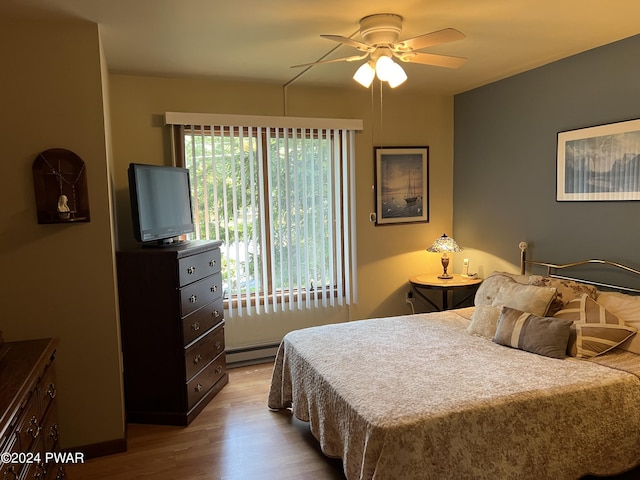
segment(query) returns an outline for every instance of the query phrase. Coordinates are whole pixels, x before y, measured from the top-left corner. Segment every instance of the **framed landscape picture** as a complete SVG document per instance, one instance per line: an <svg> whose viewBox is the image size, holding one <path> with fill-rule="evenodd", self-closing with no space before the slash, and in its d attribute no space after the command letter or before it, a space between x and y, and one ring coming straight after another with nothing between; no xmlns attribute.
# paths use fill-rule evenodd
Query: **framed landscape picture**
<svg viewBox="0 0 640 480"><path fill-rule="evenodd" d="M640 200L640 119L627 121L563 132L558 133L557 158L557 187L556 200L561 201L613 201Z"/></svg>
<svg viewBox="0 0 640 480"><path fill-rule="evenodd" d="M429 222L429 197L428 193L429 147L375 147L375 183L376 225L422 222Z"/></svg>

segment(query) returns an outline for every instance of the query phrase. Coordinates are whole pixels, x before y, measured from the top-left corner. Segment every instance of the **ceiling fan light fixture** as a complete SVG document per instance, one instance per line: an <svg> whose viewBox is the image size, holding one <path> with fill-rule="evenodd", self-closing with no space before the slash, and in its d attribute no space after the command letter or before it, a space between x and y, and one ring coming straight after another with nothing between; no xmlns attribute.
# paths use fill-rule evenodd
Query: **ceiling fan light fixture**
<svg viewBox="0 0 640 480"><path fill-rule="evenodd" d="M397 63L393 62L392 68L388 79L389 87L394 88L402 84L407 80L407 76L403 68Z"/></svg>
<svg viewBox="0 0 640 480"><path fill-rule="evenodd" d="M375 76L374 62L370 61L363 64L358 68L353 77L354 80L366 88L369 88L371 85Z"/></svg>
<svg viewBox="0 0 640 480"><path fill-rule="evenodd" d="M446 28L417 36L398 42L402 29L403 19L400 15L388 13L371 15L361 18L359 32L363 40L357 40L339 35L321 35L321 37L359 50L360 54L347 57L325 59L334 49L329 52L318 61L294 66L309 68L316 65L339 62L352 62L362 60L369 57L370 61L360 66L353 76L355 80L366 88L371 87L375 75L382 81L387 81L392 89L407 81L407 76L402 67L394 62L394 56L401 62L405 62L449 68L458 68L465 63L466 58L440 54L420 52L424 48L464 39L464 34L452 28Z"/></svg>
<svg viewBox="0 0 640 480"><path fill-rule="evenodd" d="M375 69L377 77L382 81L387 81L392 74L393 70L393 66L395 63L390 57L384 56L380 56L377 60L375 64Z"/></svg>

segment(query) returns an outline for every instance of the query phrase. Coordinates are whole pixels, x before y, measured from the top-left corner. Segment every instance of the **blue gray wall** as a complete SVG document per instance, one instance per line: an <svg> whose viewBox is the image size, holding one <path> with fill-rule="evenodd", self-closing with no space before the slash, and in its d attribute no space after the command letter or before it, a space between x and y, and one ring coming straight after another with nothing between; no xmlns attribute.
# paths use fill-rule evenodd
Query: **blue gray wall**
<svg viewBox="0 0 640 480"><path fill-rule="evenodd" d="M458 95L454 98L454 236L459 243L516 264L519 256L518 242L525 239L530 243L532 256L541 261L567 262L596 257L627 263L640 269L640 202L555 202L557 132L632 119L640 117L640 34Z"/></svg>

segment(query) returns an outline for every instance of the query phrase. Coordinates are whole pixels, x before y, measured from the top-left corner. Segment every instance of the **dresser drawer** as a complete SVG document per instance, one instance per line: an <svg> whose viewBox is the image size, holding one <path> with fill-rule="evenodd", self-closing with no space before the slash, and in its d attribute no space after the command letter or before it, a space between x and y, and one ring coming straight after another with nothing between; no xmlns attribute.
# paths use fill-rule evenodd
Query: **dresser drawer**
<svg viewBox="0 0 640 480"><path fill-rule="evenodd" d="M212 331L187 349L185 353L185 369L187 381L195 375L207 364L223 352L225 347L224 340L224 328L221 326Z"/></svg>
<svg viewBox="0 0 640 480"><path fill-rule="evenodd" d="M0 479L12 479L17 478L22 466L22 463L13 463L3 462L0 456ZM8 442L2 445L2 452L17 453L20 451L18 442L17 437L13 434L9 438Z"/></svg>
<svg viewBox="0 0 640 480"><path fill-rule="evenodd" d="M223 353L213 355L217 348L224 350L224 336L212 341L211 334L218 335L218 327L224 323L224 302L223 298L220 241L195 240L161 249L138 249L128 252L118 252L118 281L122 351L124 364L125 407L128 421L135 423L152 423L187 426L228 381L228 374L223 374L222 380L211 385L213 374L205 372L212 362L226 358ZM198 392L188 393L188 382L200 376Z"/></svg>
<svg viewBox="0 0 640 480"><path fill-rule="evenodd" d="M180 290L181 316L185 316L210 303L222 295L221 282L221 273L218 273L204 279L200 280L181 289Z"/></svg>
<svg viewBox="0 0 640 480"><path fill-rule="evenodd" d="M218 298L213 302L187 316L182 319L183 327L183 335L184 347L205 333L210 329L222 321L224 312L223 311L224 306L222 298Z"/></svg>
<svg viewBox="0 0 640 480"><path fill-rule="evenodd" d="M59 431L56 403L52 403L42 424L42 429L41 434L43 441L44 451L47 452L58 451Z"/></svg>
<svg viewBox="0 0 640 480"><path fill-rule="evenodd" d="M41 432L40 415L38 405L38 400L36 394L31 394L29 399L21 415L16 429L20 450L24 452L31 451Z"/></svg>
<svg viewBox="0 0 640 480"><path fill-rule="evenodd" d="M46 442L45 433L51 425L45 418L54 418L55 402L51 397L46 395L48 384L55 384L54 365L55 349L58 343L56 339L37 339L24 341L10 342L11 348L2 359L0 371L0 412L5 412L4 421L0 426L0 452L4 455L0 459L0 480L22 480L33 479L46 480L50 478L45 465L45 452L52 450L55 444ZM9 382L5 382L5 375L8 371Z"/></svg>
<svg viewBox="0 0 640 480"><path fill-rule="evenodd" d="M222 378L226 370L225 355L220 355L204 369L187 383L187 388L188 408L191 409L215 384L220 378Z"/></svg>
<svg viewBox="0 0 640 480"><path fill-rule="evenodd" d="M49 464L45 467L47 468L45 480L64 480L68 478L65 471L64 465L54 464Z"/></svg>
<svg viewBox="0 0 640 480"><path fill-rule="evenodd" d="M42 463L31 463L24 466L27 470L22 478L25 480L37 480L45 478L46 471L45 470Z"/></svg>
<svg viewBox="0 0 640 480"><path fill-rule="evenodd" d="M53 365L50 365L47 369L40 383L38 391L40 400L41 412L44 414L47 410L57 394L55 370Z"/></svg>
<svg viewBox="0 0 640 480"><path fill-rule="evenodd" d="M214 250L186 257L178 260L179 285L182 286L189 284L221 271L221 254L219 249Z"/></svg>

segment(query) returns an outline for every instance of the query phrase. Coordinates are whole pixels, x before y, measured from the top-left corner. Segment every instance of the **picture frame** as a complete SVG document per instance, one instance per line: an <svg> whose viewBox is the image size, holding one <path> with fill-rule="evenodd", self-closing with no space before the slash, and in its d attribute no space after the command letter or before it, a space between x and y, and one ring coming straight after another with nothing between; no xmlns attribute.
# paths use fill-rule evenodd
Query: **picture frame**
<svg viewBox="0 0 640 480"><path fill-rule="evenodd" d="M640 200L640 119L624 121L557 133L557 176L556 201L619 201Z"/></svg>
<svg viewBox="0 0 640 480"><path fill-rule="evenodd" d="M424 222L429 222L429 146L421 147L374 147L375 167L375 200L376 210L375 225L385 225Z"/></svg>

